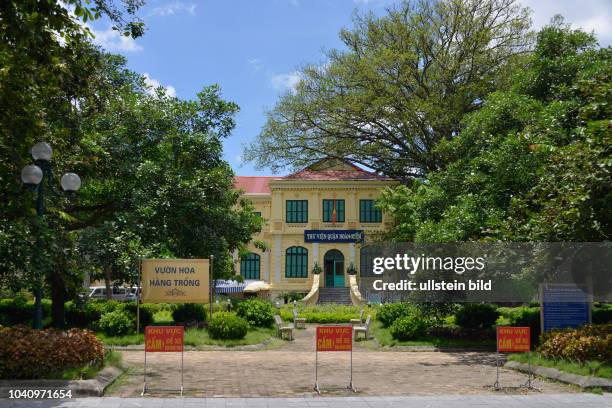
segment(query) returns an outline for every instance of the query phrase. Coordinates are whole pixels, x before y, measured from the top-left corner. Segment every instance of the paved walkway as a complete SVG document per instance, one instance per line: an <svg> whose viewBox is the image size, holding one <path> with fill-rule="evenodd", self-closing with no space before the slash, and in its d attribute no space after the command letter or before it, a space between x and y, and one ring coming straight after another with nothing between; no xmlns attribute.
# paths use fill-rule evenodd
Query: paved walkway
<svg viewBox="0 0 612 408"><path fill-rule="evenodd" d="M185 395L191 397L312 397L317 394L313 391L315 377L314 326L309 326L307 330L296 331L296 341L288 342L279 349L254 351L192 351L184 353L184 379ZM372 351L357 343L353 356L353 382L358 391L358 396L373 395L377 396L478 394L499 395L492 387L496 373L494 353L469 352L448 353L444 352L420 352ZM176 389L180 387L180 353L149 353L147 384L150 389ZM144 351L123 351L124 362L129 366L129 371L108 390L107 396L138 397L142 389L144 357ZM322 388L348 385L349 375L350 353L341 352L319 353L319 383ZM518 387L527 381L527 375L510 370L500 369L502 385L515 387L502 392L508 394L535 393ZM541 388L543 393L572 393L576 390L562 384L537 380L536 385ZM338 396L356 395L347 391L330 391L323 395ZM160 397L177 395L169 391L152 391L151 395Z"/></svg>
<svg viewBox="0 0 612 408"><path fill-rule="evenodd" d="M296 408L300 407L335 408L483 408L491 407L516 408L612 408L612 394L599 395L587 394L535 394L530 396L514 395L475 396L463 395L450 395L411 397L378 397L308 398L149 398L89 398L59 401L47 400L0 400L0 408L49 408L53 407L74 408L235 408Z"/></svg>

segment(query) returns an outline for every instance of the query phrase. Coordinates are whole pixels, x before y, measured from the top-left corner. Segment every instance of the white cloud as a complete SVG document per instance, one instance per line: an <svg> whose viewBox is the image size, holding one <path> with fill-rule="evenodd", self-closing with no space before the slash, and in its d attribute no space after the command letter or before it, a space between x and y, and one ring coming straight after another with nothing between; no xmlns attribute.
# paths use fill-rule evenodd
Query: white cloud
<svg viewBox="0 0 612 408"><path fill-rule="evenodd" d="M588 32L594 31L599 41L600 45L606 46L612 43L612 13L612 4L607 0L592 0L588 1L562 0L519 0L522 5L529 7L532 11L533 28L537 30L549 23L551 18L556 14L561 14L567 23L571 23L574 28L581 28Z"/></svg>
<svg viewBox="0 0 612 408"><path fill-rule="evenodd" d="M152 16L164 16L173 15L177 14L181 12L187 12L188 14L195 15L195 10L197 6L195 3L185 3L180 1L176 1L171 3L160 6L153 8L149 15Z"/></svg>
<svg viewBox="0 0 612 408"><path fill-rule="evenodd" d="M285 91L283 90L288 90L294 92L301 78L298 72L294 71L295 72L283 74L273 75L270 80L272 85L275 89Z"/></svg>
<svg viewBox="0 0 612 408"><path fill-rule="evenodd" d="M155 95L155 90L161 86L165 89L167 95L171 97L176 97L176 90L172 85L167 86L163 86L160 81L155 79L151 78L149 74L145 72L143 75L144 77L145 83L149 88L146 92L151 95Z"/></svg>
<svg viewBox="0 0 612 408"><path fill-rule="evenodd" d="M252 59L248 59L247 61L251 66L255 72L259 71L263 66L263 61L257 58L250 58Z"/></svg>
<svg viewBox="0 0 612 408"><path fill-rule="evenodd" d="M142 51L143 47L136 42L133 38L124 36L119 32L109 27L108 29L101 31L88 27L94 36L93 42L110 52L135 52Z"/></svg>

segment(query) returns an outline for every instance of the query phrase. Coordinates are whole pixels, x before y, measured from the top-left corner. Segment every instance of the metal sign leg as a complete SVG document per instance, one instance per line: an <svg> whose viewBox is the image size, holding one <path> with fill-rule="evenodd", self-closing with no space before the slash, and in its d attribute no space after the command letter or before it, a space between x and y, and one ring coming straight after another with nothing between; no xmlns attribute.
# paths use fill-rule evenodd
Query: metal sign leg
<svg viewBox="0 0 612 408"><path fill-rule="evenodd" d="M145 394L147 389L146 384L146 375L147 357L146 349L145 347L144 362L143 383L143 389L141 393L141 396L145 396L143 395Z"/></svg>
<svg viewBox="0 0 612 408"><path fill-rule="evenodd" d="M320 395L321 394L318 382L318 352L316 349L315 354L315 384L314 388L316 392Z"/></svg>
<svg viewBox="0 0 612 408"><path fill-rule="evenodd" d="M497 390L500 390L501 388L499 380L500 379L499 372L499 351L497 351L496 354L496 380L494 384L494 388Z"/></svg>

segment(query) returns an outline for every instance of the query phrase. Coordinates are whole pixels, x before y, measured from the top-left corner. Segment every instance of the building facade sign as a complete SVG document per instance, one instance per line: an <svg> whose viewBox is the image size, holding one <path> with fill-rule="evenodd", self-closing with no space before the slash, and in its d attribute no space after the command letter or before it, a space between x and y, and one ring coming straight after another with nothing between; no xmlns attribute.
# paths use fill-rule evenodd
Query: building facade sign
<svg viewBox="0 0 612 408"><path fill-rule="evenodd" d="M304 242L309 243L352 243L363 242L364 238L364 230L304 230Z"/></svg>

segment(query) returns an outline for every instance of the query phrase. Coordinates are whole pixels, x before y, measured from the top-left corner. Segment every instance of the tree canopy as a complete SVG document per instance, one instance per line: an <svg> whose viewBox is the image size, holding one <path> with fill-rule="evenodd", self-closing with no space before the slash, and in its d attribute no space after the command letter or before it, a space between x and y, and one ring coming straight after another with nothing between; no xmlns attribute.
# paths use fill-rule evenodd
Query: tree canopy
<svg viewBox="0 0 612 408"><path fill-rule="evenodd" d="M478 240L536 241L603 241L612 238L611 122L612 112L610 107L612 64L610 48L598 48L594 36L579 30L573 30L557 16L551 24L538 33L535 48L524 69L515 71L510 90L493 92L485 98L481 109L463 118L463 129L456 138L438 143L435 151L449 163L445 169L429 173L426 179L416 180L407 186L385 192L381 205L397 217L397 224L391 234L395 239L422 242L444 242Z"/></svg>
<svg viewBox="0 0 612 408"><path fill-rule="evenodd" d="M245 158L276 170L288 166L301 167L324 157L343 157L403 181L444 167L445 161L434 149L441 140L449 140L462 130L462 116L481 108L484 97L492 91L507 88L509 73L514 62L530 49L531 39L528 30L530 22L527 10L522 8L513 0L447 0L423 1L405 2L382 17L368 15L355 17L353 29L341 30L340 37L345 46L343 50L331 50L323 64L306 66L300 73L301 79L295 91L286 93L268 114L267 122L256 140L245 149Z"/></svg>
<svg viewBox="0 0 612 408"><path fill-rule="evenodd" d="M120 282L136 282L138 256L207 258L214 254L216 278L232 274L231 251L242 248L261 227L261 219L233 188L233 171L222 158L222 143L235 127L236 104L222 98L220 88L215 85L203 87L194 100L183 100L168 96L163 88L153 89L147 86L144 77L127 69L124 57L108 54L91 44L87 29L81 23L105 14L127 35L139 36L142 28L134 13L143 2L139 0L81 2L75 0L62 3L29 1L3 3L0 7L2 32L0 50L0 194L0 285L14 290L34 288L42 275L52 298L54 325L62 325L64 301L82 286L83 273ZM37 218L33 196L21 183L20 172L24 165L33 163L29 150L37 141L45 141L52 146L54 179L44 185L46 214ZM82 190L71 196L59 193L59 175L71 170L82 177Z"/></svg>

